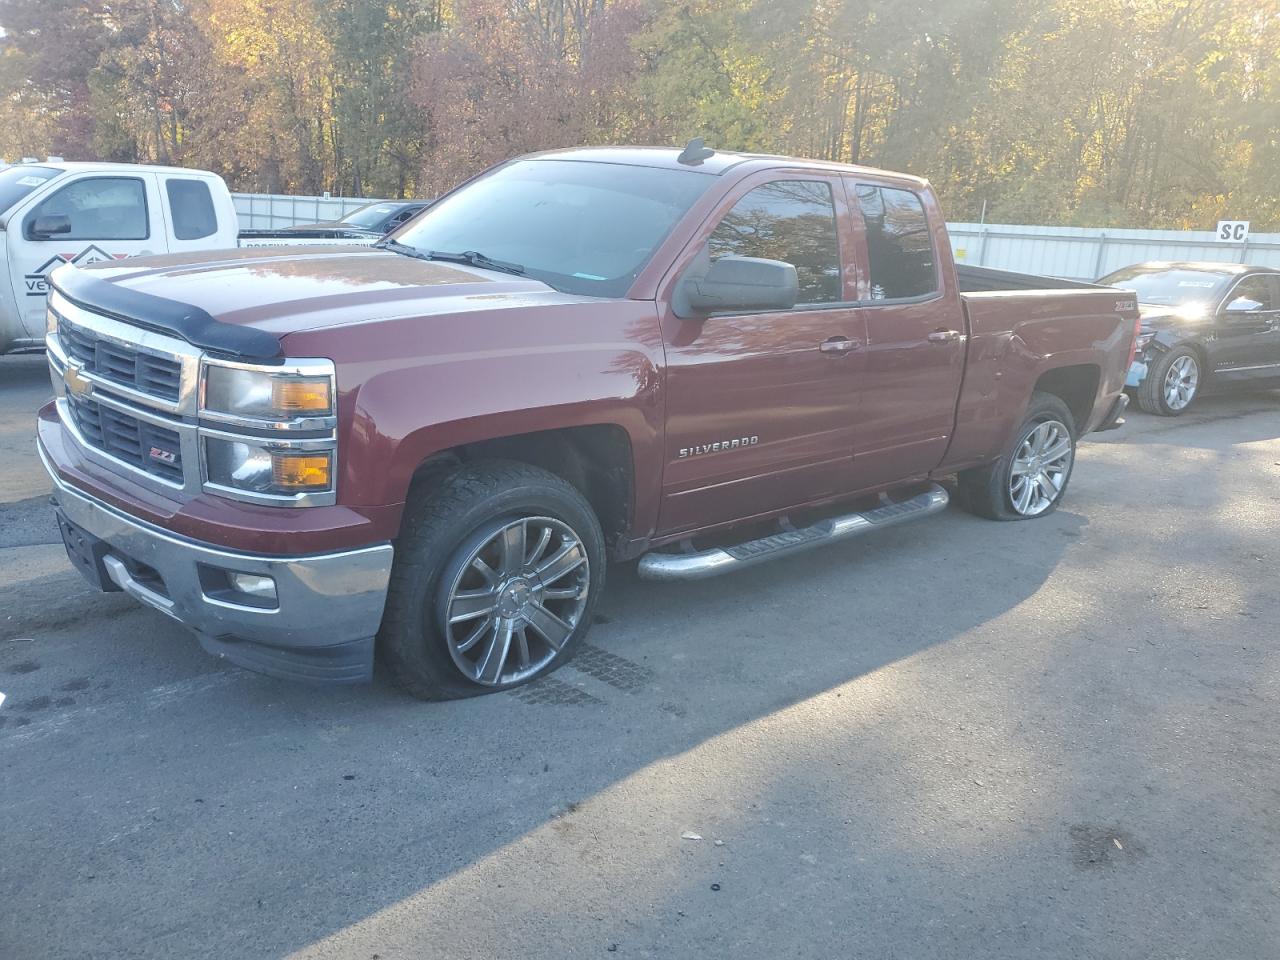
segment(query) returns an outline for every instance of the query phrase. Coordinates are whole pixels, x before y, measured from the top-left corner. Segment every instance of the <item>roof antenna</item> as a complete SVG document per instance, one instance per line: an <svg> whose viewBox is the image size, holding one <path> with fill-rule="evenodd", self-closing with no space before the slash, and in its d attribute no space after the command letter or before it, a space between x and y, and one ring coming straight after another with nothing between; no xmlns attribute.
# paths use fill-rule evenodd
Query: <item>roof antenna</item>
<svg viewBox="0 0 1280 960"><path fill-rule="evenodd" d="M677 158L678 163L689 165L699 165L705 160L715 155L715 150L706 146L703 137L695 137L689 141Z"/></svg>

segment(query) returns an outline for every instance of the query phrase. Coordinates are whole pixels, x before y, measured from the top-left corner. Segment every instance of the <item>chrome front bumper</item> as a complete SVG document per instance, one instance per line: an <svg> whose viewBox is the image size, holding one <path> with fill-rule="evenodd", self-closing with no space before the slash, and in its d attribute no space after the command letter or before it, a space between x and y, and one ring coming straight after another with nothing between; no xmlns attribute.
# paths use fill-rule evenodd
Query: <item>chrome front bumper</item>
<svg viewBox="0 0 1280 960"><path fill-rule="evenodd" d="M179 537L130 516L59 479L41 447L40 456L54 483L53 503L67 521L104 544L103 570L115 587L194 630L207 651L258 672L294 679L339 682L367 681L372 675L374 638L381 622L394 551L390 543L328 554L280 557L238 553ZM238 602L233 591L224 590L227 572L270 576L277 587L275 606Z"/></svg>

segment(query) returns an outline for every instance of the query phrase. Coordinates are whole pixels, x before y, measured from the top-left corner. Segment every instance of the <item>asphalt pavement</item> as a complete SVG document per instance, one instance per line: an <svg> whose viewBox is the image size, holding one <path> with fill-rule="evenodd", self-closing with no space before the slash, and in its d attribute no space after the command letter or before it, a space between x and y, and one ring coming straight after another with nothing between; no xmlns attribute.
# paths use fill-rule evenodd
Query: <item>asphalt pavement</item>
<svg viewBox="0 0 1280 960"><path fill-rule="evenodd" d="M1280 597L1280 391L1210 399L1178 421L1132 414L1126 428L1083 443L1067 500L1056 514L1034 522L995 524L959 511L703 584L648 584L617 566L588 645L574 664L520 691L444 704L419 704L379 677L373 685L324 691L258 677L210 658L179 626L119 595L92 594L66 561L44 499L48 488L31 443L33 410L49 392L42 358L0 358L0 902L0 958L77 958L655 958L1267 958L1280 954Z"/></svg>

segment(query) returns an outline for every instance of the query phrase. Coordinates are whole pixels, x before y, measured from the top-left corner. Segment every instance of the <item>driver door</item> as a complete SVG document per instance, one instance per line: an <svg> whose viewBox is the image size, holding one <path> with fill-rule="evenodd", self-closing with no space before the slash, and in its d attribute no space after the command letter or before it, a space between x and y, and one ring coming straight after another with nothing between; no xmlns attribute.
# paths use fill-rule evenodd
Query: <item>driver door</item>
<svg viewBox="0 0 1280 960"><path fill-rule="evenodd" d="M1240 279L1225 297L1215 321L1215 341L1212 346L1213 375L1219 380L1232 381L1271 377L1280 374L1280 277L1267 274L1251 274Z"/></svg>
<svg viewBox="0 0 1280 960"><path fill-rule="evenodd" d="M846 483L854 436L854 387L864 335L858 312L848 306L850 230L846 205L838 179L808 174L773 172L748 179L727 197L687 249L716 258L727 255L760 257L788 262L797 267L801 298L794 308L684 319L673 313L670 297L659 297L666 352L666 442L659 534L684 532L780 510L838 493Z"/></svg>

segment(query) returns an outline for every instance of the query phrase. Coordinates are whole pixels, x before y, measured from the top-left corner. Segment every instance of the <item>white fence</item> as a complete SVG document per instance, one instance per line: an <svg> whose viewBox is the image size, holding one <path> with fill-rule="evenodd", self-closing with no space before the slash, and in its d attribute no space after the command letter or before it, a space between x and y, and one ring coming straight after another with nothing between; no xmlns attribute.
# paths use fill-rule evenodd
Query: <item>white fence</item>
<svg viewBox="0 0 1280 960"><path fill-rule="evenodd" d="M1214 231L1131 230L995 224L953 223L948 225L956 262L1073 279L1094 279L1123 266L1148 260L1203 260L1237 262L1280 267L1280 234L1256 234L1243 243L1227 243L1215 240ZM233 194L235 205L243 229L276 229L297 224L338 219L357 207L373 201L367 198L332 198L279 195Z"/></svg>
<svg viewBox="0 0 1280 960"><path fill-rule="evenodd" d="M359 207L375 201L370 198L338 198L253 194L232 194L241 229L278 229L294 225L336 220Z"/></svg>
<svg viewBox="0 0 1280 960"><path fill-rule="evenodd" d="M1134 230L963 223L948 224L954 254L958 263L1081 280L1095 279L1121 267L1146 260L1223 261L1280 267L1280 234L1256 234L1243 243L1218 242L1213 231Z"/></svg>

